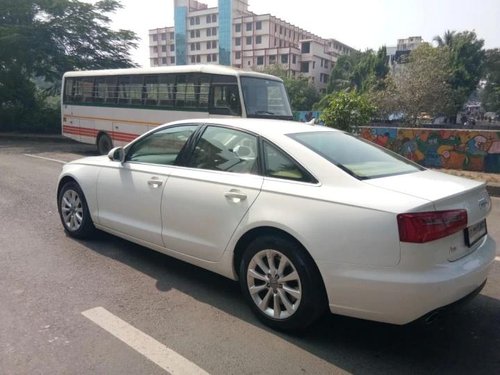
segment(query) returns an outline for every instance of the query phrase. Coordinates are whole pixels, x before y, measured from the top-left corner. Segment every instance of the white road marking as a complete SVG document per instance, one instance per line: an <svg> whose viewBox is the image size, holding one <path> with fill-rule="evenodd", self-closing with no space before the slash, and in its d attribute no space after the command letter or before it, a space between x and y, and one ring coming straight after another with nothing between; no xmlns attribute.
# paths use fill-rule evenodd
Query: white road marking
<svg viewBox="0 0 500 375"><path fill-rule="evenodd" d="M495 261L499 261L500 263L500 256L499 256L495 258Z"/></svg>
<svg viewBox="0 0 500 375"><path fill-rule="evenodd" d="M83 315L102 328L107 331L166 371L173 375L192 374L208 375L208 373L196 365L163 344L124 321L101 307L98 307L82 312Z"/></svg>
<svg viewBox="0 0 500 375"><path fill-rule="evenodd" d="M33 158L40 159L48 161L56 162L62 164L66 164L67 162L61 160L49 158L38 156L29 154L25 154L23 155L29 157Z"/></svg>

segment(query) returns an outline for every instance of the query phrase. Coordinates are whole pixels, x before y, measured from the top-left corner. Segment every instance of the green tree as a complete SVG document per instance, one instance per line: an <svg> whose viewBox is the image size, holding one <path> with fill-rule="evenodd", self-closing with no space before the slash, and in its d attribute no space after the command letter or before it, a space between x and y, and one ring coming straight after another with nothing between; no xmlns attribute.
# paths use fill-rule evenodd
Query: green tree
<svg viewBox="0 0 500 375"><path fill-rule="evenodd" d="M486 111L500 111L500 49L486 50L486 56L485 71L484 78L487 81L481 96L482 104Z"/></svg>
<svg viewBox="0 0 500 375"><path fill-rule="evenodd" d="M402 112L409 122L416 123L419 117L425 113L433 117L443 113L448 114L453 111L452 90L449 82L451 74L451 62L450 51L446 49L434 48L425 42L411 53L407 63L395 70L392 76L388 77L385 82L385 89L381 91L374 91L370 93L372 100L377 107L380 116L386 119L388 114Z"/></svg>
<svg viewBox="0 0 500 375"><path fill-rule="evenodd" d="M113 31L109 26L111 21L108 15L121 7L117 0L104 0L91 4L75 0L0 0L0 126L12 126L17 127L20 123L33 122L36 116L42 119L44 114L39 112L46 109L46 93L35 85L34 81L45 81L53 92L57 92L62 74L67 70L116 68L133 66L129 53L130 48L135 47L137 38L133 32L125 30Z"/></svg>
<svg viewBox="0 0 500 375"><path fill-rule="evenodd" d="M456 118L456 114L460 111L472 93L476 90L482 76L485 61L484 40L478 39L476 33L472 31L454 32L456 31L446 31L443 37L437 36L433 39L438 43L438 48L448 50L450 57L451 74L448 81L452 90L453 96L453 114L452 119Z"/></svg>
<svg viewBox="0 0 500 375"><path fill-rule="evenodd" d="M357 127L367 124L374 112L375 109L366 95L360 94L353 90L348 92L342 91L330 94L325 99L327 104L321 115L320 119L328 126L342 130L352 132L356 131Z"/></svg>
<svg viewBox="0 0 500 375"><path fill-rule="evenodd" d="M274 64L263 69L262 72L276 76L283 79L285 87L287 91L292 109L295 111L310 111L317 102L322 98L313 85L309 81L307 78L301 76L295 77L290 77L286 70L280 64Z"/></svg>
<svg viewBox="0 0 500 375"><path fill-rule="evenodd" d="M382 46L376 54L371 49L364 52L356 52L349 55L344 55L339 57L331 73L329 83L327 90L329 93L354 89L360 92L366 92L374 88L379 89L383 86L383 82L389 71L387 63L386 48Z"/></svg>

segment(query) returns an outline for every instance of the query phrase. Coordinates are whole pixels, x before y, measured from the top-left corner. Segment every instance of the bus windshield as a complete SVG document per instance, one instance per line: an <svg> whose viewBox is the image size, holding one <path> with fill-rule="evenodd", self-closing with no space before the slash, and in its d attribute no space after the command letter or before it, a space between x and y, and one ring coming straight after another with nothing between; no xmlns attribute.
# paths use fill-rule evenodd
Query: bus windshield
<svg viewBox="0 0 500 375"><path fill-rule="evenodd" d="M240 79L244 102L248 118L274 118L291 120L293 117L284 85L282 82L275 80L260 78L242 76Z"/></svg>

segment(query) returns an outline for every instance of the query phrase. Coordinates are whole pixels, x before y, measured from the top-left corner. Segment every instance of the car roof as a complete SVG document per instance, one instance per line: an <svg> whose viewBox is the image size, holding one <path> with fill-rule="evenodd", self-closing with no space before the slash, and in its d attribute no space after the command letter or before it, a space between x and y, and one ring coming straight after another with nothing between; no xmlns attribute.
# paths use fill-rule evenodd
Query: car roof
<svg viewBox="0 0 500 375"><path fill-rule="evenodd" d="M259 119L237 118L209 118L205 119L197 119L177 121L169 124L168 125L193 123L202 124L225 125L259 134L265 137L271 137L294 133L317 132L322 132L329 131L338 132L338 130L319 125L312 125L296 121L279 120L271 119Z"/></svg>

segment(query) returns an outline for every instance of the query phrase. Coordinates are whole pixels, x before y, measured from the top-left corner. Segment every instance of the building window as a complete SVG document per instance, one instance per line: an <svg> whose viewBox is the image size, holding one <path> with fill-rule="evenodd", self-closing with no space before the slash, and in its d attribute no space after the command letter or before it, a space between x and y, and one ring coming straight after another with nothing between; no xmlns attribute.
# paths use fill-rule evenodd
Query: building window
<svg viewBox="0 0 500 375"><path fill-rule="evenodd" d="M212 23L216 23L217 21L217 16L218 15L214 14L212 16Z"/></svg>
<svg viewBox="0 0 500 375"><path fill-rule="evenodd" d="M283 28L284 27L280 26L280 34L283 34Z"/></svg>
<svg viewBox="0 0 500 375"><path fill-rule="evenodd" d="M329 67L329 65L328 60L325 60L324 68L325 67L327 70Z"/></svg>
<svg viewBox="0 0 500 375"><path fill-rule="evenodd" d="M196 44L196 50L200 50L201 47L199 42L197 43Z"/></svg>
<svg viewBox="0 0 500 375"><path fill-rule="evenodd" d="M276 62L276 57L275 55L271 55L270 57L269 55L269 64L275 64Z"/></svg>
<svg viewBox="0 0 500 375"><path fill-rule="evenodd" d="M164 40L168 39L167 38L167 37L166 33L162 33L161 35L161 39Z"/></svg>
<svg viewBox="0 0 500 375"><path fill-rule="evenodd" d="M170 60L170 62L171 64L175 64L175 57L171 57Z"/></svg>
<svg viewBox="0 0 500 375"><path fill-rule="evenodd" d="M211 62L211 56L209 53L207 56L207 62Z"/></svg>
<svg viewBox="0 0 500 375"><path fill-rule="evenodd" d="M162 59L162 65L166 65L167 63L167 58L165 57L163 58Z"/></svg>
<svg viewBox="0 0 500 375"><path fill-rule="evenodd" d="M201 62L201 57L202 56L198 55L196 57L196 62L199 63Z"/></svg>
<svg viewBox="0 0 500 375"><path fill-rule="evenodd" d="M288 64L289 59L288 55L284 54L282 55L281 56L281 63L284 64Z"/></svg>
<svg viewBox="0 0 500 375"><path fill-rule="evenodd" d="M211 23L211 15L207 15L206 18L206 23Z"/></svg>
<svg viewBox="0 0 500 375"><path fill-rule="evenodd" d="M217 28L213 27L215 28L212 28L212 36L217 36Z"/></svg>
<svg viewBox="0 0 500 375"><path fill-rule="evenodd" d="M159 47L155 46L153 48L153 53L158 53L158 48Z"/></svg>
<svg viewBox="0 0 500 375"><path fill-rule="evenodd" d="M212 36L211 35L211 28L208 28L206 31L207 38L208 37Z"/></svg>
<svg viewBox="0 0 500 375"><path fill-rule="evenodd" d="M217 48L217 41L212 41L212 48L215 49Z"/></svg>
<svg viewBox="0 0 500 375"><path fill-rule="evenodd" d="M309 73L309 62L302 62L301 65L301 73Z"/></svg>
<svg viewBox="0 0 500 375"><path fill-rule="evenodd" d="M241 38L239 37L237 38L235 38L235 44L236 46L240 46L241 44Z"/></svg>
<svg viewBox="0 0 500 375"><path fill-rule="evenodd" d="M235 55L235 59L241 59L241 52L236 52Z"/></svg>
<svg viewBox="0 0 500 375"><path fill-rule="evenodd" d="M217 62L217 54L213 54L212 57L213 62Z"/></svg>
<svg viewBox="0 0 500 375"><path fill-rule="evenodd" d="M171 40L175 39L175 33L173 32L170 33L170 38Z"/></svg>
<svg viewBox="0 0 500 375"><path fill-rule="evenodd" d="M235 32L237 32L237 33L241 32L241 24L236 24L235 27Z"/></svg>
<svg viewBox="0 0 500 375"><path fill-rule="evenodd" d="M310 42L303 42L301 48L301 53L306 54L310 53Z"/></svg>
<svg viewBox="0 0 500 375"><path fill-rule="evenodd" d="M195 34L194 30L191 30L190 33L190 37L192 40L195 36Z"/></svg>
<svg viewBox="0 0 500 375"><path fill-rule="evenodd" d="M196 63L195 62L195 56L191 56L190 59L192 64Z"/></svg>
<svg viewBox="0 0 500 375"><path fill-rule="evenodd" d="M256 30L261 30L262 28L262 21L257 21L256 24Z"/></svg>
<svg viewBox="0 0 500 375"><path fill-rule="evenodd" d="M209 49L211 49L211 43L209 40L206 44L206 48Z"/></svg>
<svg viewBox="0 0 500 375"><path fill-rule="evenodd" d="M262 42L262 36L258 35L260 36L256 36L256 44L261 44Z"/></svg>
<svg viewBox="0 0 500 375"><path fill-rule="evenodd" d="M152 39L153 41L157 41L158 36L156 35L158 34L154 34L153 36L152 34Z"/></svg>
<svg viewBox="0 0 500 375"><path fill-rule="evenodd" d="M158 65L158 59L156 58L154 59L153 60L153 65L156 66Z"/></svg>
<svg viewBox="0 0 500 375"><path fill-rule="evenodd" d="M292 55L292 63L295 64L296 64L296 55L294 55L296 54Z"/></svg>
<svg viewBox="0 0 500 375"><path fill-rule="evenodd" d="M315 69L315 61L313 61L313 69Z"/></svg>
<svg viewBox="0 0 500 375"><path fill-rule="evenodd" d="M162 52L167 52L167 48L164 44L161 48L162 48Z"/></svg>
<svg viewBox="0 0 500 375"><path fill-rule="evenodd" d="M257 59L257 65L263 65L264 63L264 57L262 56L258 56Z"/></svg>
<svg viewBox="0 0 500 375"><path fill-rule="evenodd" d="M197 16L195 20L196 25L199 25L200 23L200 17Z"/></svg>
<svg viewBox="0 0 500 375"><path fill-rule="evenodd" d="M173 52L175 51L175 45L173 44L171 45L170 46L170 51Z"/></svg>
<svg viewBox="0 0 500 375"><path fill-rule="evenodd" d="M250 22L248 23L246 23L246 31L251 31L252 29L253 24Z"/></svg>
<svg viewBox="0 0 500 375"><path fill-rule="evenodd" d="M246 37L246 45L251 45L252 43L252 37Z"/></svg>
<svg viewBox="0 0 500 375"><path fill-rule="evenodd" d="M201 36L200 31L201 30L196 30L196 37L199 38L200 38L200 34Z"/></svg>
<svg viewBox="0 0 500 375"><path fill-rule="evenodd" d="M190 20L190 25L194 25L195 22L194 17L191 17Z"/></svg>
<svg viewBox="0 0 500 375"><path fill-rule="evenodd" d="M195 49L195 43L191 43L190 46L191 51L194 51Z"/></svg>

